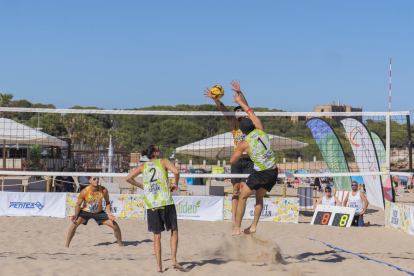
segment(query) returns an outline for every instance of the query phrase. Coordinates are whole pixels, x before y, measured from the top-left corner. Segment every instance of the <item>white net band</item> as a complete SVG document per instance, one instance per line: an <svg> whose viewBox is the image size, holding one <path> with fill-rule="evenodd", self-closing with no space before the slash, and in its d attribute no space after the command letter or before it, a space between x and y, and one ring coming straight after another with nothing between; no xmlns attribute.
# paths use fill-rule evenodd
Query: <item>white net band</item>
<svg viewBox="0 0 414 276"><path fill-rule="evenodd" d="M180 116L221 116L225 115L230 116L236 116L235 112L205 111L152 111L130 110L105 110L83 109L59 109L37 108L24 108L0 107L0 112L14 112L37 113L69 114L93 114L116 115L157 115ZM399 112L255 112L256 116L271 117L298 116L389 116L398 116L409 115L410 111L401 111Z"/></svg>

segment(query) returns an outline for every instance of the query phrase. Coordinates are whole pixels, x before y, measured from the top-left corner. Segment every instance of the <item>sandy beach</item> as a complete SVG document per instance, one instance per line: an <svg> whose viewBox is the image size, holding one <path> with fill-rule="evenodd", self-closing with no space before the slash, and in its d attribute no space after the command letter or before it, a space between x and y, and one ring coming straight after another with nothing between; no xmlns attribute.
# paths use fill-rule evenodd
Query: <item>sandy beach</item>
<svg viewBox="0 0 414 276"><path fill-rule="evenodd" d="M230 237L231 222L227 221L211 222L179 221L179 242L178 259L186 270L178 271L170 267L169 232L162 236L164 273L168 275L331 275L348 275L356 272L362 275L408 275L389 266L336 250L310 238L325 242L339 248L400 267L414 273L414 236L384 228L384 212L371 206L365 216L365 221L370 221L373 226L361 228L345 228L310 225L311 215L301 215L299 224L260 222L256 237L246 236ZM0 275L98 275L156 275L156 266L153 248L153 235L147 231L146 221L118 220L122 233L125 247L119 247L110 228L105 226L98 226L92 219L88 225L79 227L70 248L65 248L66 234L72 222L68 219L33 217L0 217L1 232L0 255ZM397 199L410 203L414 202L414 193ZM247 227L250 223L244 222L242 226Z"/></svg>

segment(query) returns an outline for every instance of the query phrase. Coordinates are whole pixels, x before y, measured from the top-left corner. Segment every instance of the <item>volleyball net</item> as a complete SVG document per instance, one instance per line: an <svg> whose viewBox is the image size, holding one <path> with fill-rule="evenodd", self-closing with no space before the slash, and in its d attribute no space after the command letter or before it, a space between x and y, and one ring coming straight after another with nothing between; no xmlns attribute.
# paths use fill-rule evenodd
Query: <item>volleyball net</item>
<svg viewBox="0 0 414 276"><path fill-rule="evenodd" d="M98 174L104 177L118 177L123 176L148 159L139 153L151 144L159 146L162 152L162 157L168 159L183 173L182 177L224 178L242 177L230 173L230 156L234 152L235 140L240 139L239 134L233 132L237 113L213 111L216 106L204 105L198 108L205 111L185 111L188 106L180 106L184 111L146 110L54 109L30 108L0 108L0 143L3 147L0 174L5 175L47 176L54 175L88 176ZM259 108L255 108L255 113L260 119L269 138L281 176L291 175L303 177L357 175L365 174L384 175L394 172L407 172L412 168L411 153L411 125L409 112L266 112ZM172 107L153 107L152 109L164 109ZM63 167L67 167L67 172L61 172ZM85 172L78 172L80 168Z"/></svg>

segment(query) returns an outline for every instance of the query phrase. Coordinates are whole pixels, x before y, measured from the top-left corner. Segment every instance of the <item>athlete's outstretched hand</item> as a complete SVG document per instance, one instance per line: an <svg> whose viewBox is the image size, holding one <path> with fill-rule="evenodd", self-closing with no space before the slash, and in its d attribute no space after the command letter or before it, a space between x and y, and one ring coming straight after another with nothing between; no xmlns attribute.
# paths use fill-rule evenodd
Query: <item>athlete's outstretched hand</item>
<svg viewBox="0 0 414 276"><path fill-rule="evenodd" d="M212 98L210 91L210 90L207 86L206 89L204 91L204 96L207 97Z"/></svg>
<svg viewBox="0 0 414 276"><path fill-rule="evenodd" d="M178 188L176 184L172 184L170 188L170 192L176 192Z"/></svg>
<svg viewBox="0 0 414 276"><path fill-rule="evenodd" d="M78 217L75 215L74 214L71 218L72 223L73 222L77 222L76 221Z"/></svg>
<svg viewBox="0 0 414 276"><path fill-rule="evenodd" d="M234 94L233 96L234 100L233 103L238 103L240 106L242 102L241 96L238 94Z"/></svg>
<svg viewBox="0 0 414 276"><path fill-rule="evenodd" d="M233 87L234 88L230 89L236 92L240 92L241 91L240 88L240 80L239 82L236 78L235 82L233 79L230 83Z"/></svg>

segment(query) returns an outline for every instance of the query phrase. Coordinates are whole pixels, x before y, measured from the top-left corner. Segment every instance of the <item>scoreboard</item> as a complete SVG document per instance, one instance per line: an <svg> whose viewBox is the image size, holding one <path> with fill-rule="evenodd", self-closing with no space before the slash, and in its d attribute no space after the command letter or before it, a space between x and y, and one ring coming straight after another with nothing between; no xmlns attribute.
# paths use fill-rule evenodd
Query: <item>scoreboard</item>
<svg viewBox="0 0 414 276"><path fill-rule="evenodd" d="M321 205L319 204L316 209L313 216L311 223L313 225L324 225L344 227L349 227L352 223L353 218L355 214L355 208L344 207L338 206L333 206Z"/></svg>

